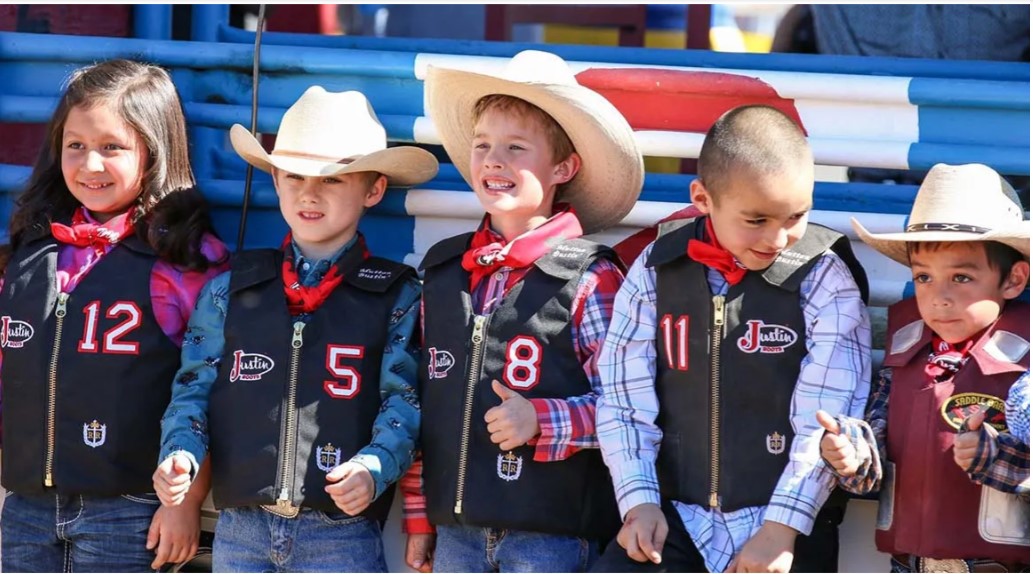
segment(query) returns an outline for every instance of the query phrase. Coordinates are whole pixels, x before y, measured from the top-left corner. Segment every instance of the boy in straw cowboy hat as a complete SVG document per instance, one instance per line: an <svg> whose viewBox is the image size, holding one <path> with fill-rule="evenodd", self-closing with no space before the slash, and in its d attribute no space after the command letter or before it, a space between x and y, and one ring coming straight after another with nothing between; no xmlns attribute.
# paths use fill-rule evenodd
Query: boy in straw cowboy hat
<svg viewBox="0 0 1033 574"><path fill-rule="evenodd" d="M594 412L599 386L595 359L609 321L612 298L622 279L622 267L611 248L581 238L620 221L633 207L643 182L644 168L631 128L618 110L598 94L579 85L564 61L552 54L525 50L510 60L500 77L431 67L425 84L430 111L445 149L487 212L476 232L454 236L431 247L424 260L424 350L421 376L423 479L425 502L417 492L407 500L408 564L419 569L437 571L584 571L598 539L612 536L618 524L612 488L595 439Z"/></svg>
<svg viewBox="0 0 1033 574"><path fill-rule="evenodd" d="M370 254L357 227L364 210L380 202L388 186L420 184L436 175L438 163L429 152L413 147L387 148L386 133L365 96L358 92L329 93L317 85L308 89L285 113L271 154L240 124L229 133L234 150L246 161L272 175L282 214L290 229L279 249L256 249L235 254L230 271L213 279L201 295L185 336L183 366L176 375L172 401L162 422L162 450L153 483L164 505L180 504L203 457L211 451L213 500L221 513L215 537L213 563L214 571L386 571L380 529L391 503L394 483L410 464L419 425L414 334L418 317L420 290L414 269Z"/></svg>
<svg viewBox="0 0 1033 574"><path fill-rule="evenodd" d="M993 489L1011 493L1029 474L1029 447L1006 431L1003 398L1018 377L1028 382L1030 305L1018 300L1029 280L1029 226L1013 188L992 169L978 164L955 166L939 164L930 169L919 190L904 233L871 234L854 219L853 225L864 242L913 271L915 295L889 308L885 359L864 420L818 414L827 430L821 444L823 458L840 474L843 487L858 493L882 490L875 542L879 550L891 554L894 572L990 572L1029 571L1029 501L1019 502L1025 513L1011 516L1007 496L994 494Z"/></svg>
<svg viewBox="0 0 1033 574"><path fill-rule="evenodd" d="M826 503L836 479L821 463L818 444L822 429L813 419L818 408L860 415L870 384L870 330L865 303L867 283L844 235L807 221L812 205L813 157L801 129L779 110L753 104L728 111L715 122L704 139L690 196L701 216L667 222L632 265L614 303L614 314L599 361L603 392L598 402L597 424L601 449L612 474L624 527L596 565L596 571L722 571L739 572L836 571L838 555L837 529L843 509L838 501Z"/></svg>

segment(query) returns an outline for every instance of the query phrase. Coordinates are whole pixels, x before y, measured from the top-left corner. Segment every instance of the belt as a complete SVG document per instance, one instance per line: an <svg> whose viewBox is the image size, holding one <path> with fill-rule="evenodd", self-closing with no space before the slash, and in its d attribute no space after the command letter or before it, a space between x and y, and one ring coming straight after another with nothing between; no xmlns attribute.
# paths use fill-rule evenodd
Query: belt
<svg viewBox="0 0 1033 574"><path fill-rule="evenodd" d="M906 566L914 572L927 573L961 573L968 572L993 574L997 573L1028 572L1029 568L1028 564L1020 563L1006 563L988 559L939 559L919 557L909 554L894 554L893 559Z"/></svg>

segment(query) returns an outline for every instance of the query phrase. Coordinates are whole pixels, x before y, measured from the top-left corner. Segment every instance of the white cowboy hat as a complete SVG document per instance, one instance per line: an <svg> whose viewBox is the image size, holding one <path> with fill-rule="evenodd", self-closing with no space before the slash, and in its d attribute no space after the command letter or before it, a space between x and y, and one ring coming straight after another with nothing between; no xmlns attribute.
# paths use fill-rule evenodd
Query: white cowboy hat
<svg viewBox="0 0 1033 574"><path fill-rule="evenodd" d="M1016 249L1028 259L1030 251L1030 222L1023 219L1023 209L1016 193L1009 183L991 168L981 164L956 165L937 164L928 173L918 191L905 232L872 235L856 219L850 218L854 228L863 241L878 251L904 265L909 265L906 242L996 241Z"/></svg>
<svg viewBox="0 0 1033 574"><path fill-rule="evenodd" d="M232 146L243 159L257 168L267 172L273 167L304 176L328 176L367 171L379 172L387 177L389 185L408 186L428 181L438 173L438 162L431 152L413 146L387 147L386 132L366 97L358 91L328 92L321 86L312 86L285 112L280 124L273 151L268 154L254 136L239 123L231 127L230 136Z"/></svg>
<svg viewBox="0 0 1033 574"><path fill-rule="evenodd" d="M546 52L528 50L519 53L510 60L500 77L432 66L428 69L425 85L429 114L448 154L466 181L472 186L469 162L474 132L474 107L482 97L494 94L509 95L526 101L542 109L559 123L582 159L580 171L565 187L561 195L555 199L573 204L586 234L596 232L619 222L630 212L640 194L644 179L644 165L632 128L620 112L600 94L578 84L572 71L560 57Z"/></svg>

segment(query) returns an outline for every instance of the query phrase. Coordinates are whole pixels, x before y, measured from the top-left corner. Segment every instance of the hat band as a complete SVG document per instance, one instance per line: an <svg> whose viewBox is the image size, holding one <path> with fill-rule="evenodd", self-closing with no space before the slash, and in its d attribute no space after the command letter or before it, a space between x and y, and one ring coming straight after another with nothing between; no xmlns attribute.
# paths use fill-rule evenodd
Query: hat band
<svg viewBox="0 0 1033 574"><path fill-rule="evenodd" d="M949 223L920 223L908 225L905 232L934 231L959 232L984 234L990 232L992 229L972 225Z"/></svg>
<svg viewBox="0 0 1033 574"><path fill-rule="evenodd" d="M356 160L349 158L338 158L313 154L302 152L296 152L284 150L275 150L269 155L288 157L318 161L323 161L331 163L336 163L344 165L351 163Z"/></svg>

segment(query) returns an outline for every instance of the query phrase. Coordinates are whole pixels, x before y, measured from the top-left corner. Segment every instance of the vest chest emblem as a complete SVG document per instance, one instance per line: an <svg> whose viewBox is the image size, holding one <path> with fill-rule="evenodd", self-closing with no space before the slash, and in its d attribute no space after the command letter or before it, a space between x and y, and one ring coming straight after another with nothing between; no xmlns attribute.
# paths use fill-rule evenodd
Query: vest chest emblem
<svg viewBox="0 0 1033 574"><path fill-rule="evenodd" d="M431 379L442 379L447 377L449 370L455 365L455 360L452 354L446 350L440 350L431 346L428 350L429 355L428 376Z"/></svg>
<svg viewBox="0 0 1033 574"><path fill-rule="evenodd" d="M497 458L497 471L499 477L506 481L515 481L520 477L522 470L523 456L517 456L511 451L504 454L499 454Z"/></svg>
<svg viewBox="0 0 1033 574"><path fill-rule="evenodd" d="M999 398L994 396L980 393L960 393L950 397L942 403L940 410L944 420L953 430L959 430L967 417L982 411L986 413L984 421L997 430L1002 432L1007 430L1004 402Z"/></svg>
<svg viewBox="0 0 1033 574"><path fill-rule="evenodd" d="M3 316L0 320L0 348L21 348L27 341L31 339L34 333L34 329L29 323L22 321L13 319L9 316Z"/></svg>
<svg viewBox="0 0 1033 574"><path fill-rule="evenodd" d="M316 464L317 468L325 472L329 472L340 464L341 452L339 448L334 447L330 442L323 446L316 446Z"/></svg>
<svg viewBox="0 0 1033 574"><path fill-rule="evenodd" d="M92 422L83 424L83 440L86 445L95 448L103 445L106 440L106 424L101 424L95 418Z"/></svg>
<svg viewBox="0 0 1033 574"><path fill-rule="evenodd" d="M267 356L255 353L246 353L242 350L236 350L233 354L233 366L229 375L230 382L234 382L238 380L245 381L249 381L260 380L263 375L271 371L275 364L273 360Z"/></svg>
<svg viewBox="0 0 1033 574"><path fill-rule="evenodd" d="M795 331L783 325L767 324L759 320L748 320L746 324L746 333L738 339L737 345L740 350L746 353L753 353L758 352L768 354L775 354L782 353L797 341L798 336Z"/></svg>
<svg viewBox="0 0 1033 574"><path fill-rule="evenodd" d="M785 451L785 436L776 431L766 436L766 447L768 452L775 455L780 454Z"/></svg>

